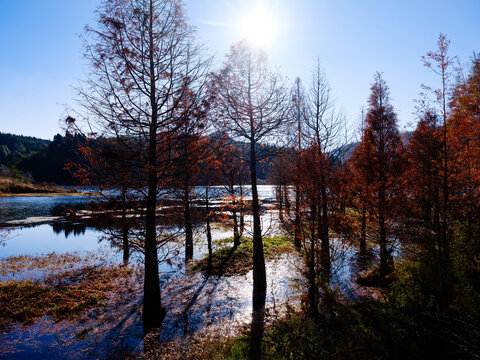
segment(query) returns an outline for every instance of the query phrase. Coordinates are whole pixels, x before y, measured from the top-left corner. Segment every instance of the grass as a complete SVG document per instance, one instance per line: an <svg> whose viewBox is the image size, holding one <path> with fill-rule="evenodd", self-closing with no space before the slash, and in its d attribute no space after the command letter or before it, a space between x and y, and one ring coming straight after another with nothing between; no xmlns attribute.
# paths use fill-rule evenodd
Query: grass
<svg viewBox="0 0 480 360"><path fill-rule="evenodd" d="M238 346L240 337L232 337L219 334L207 334L209 335L195 336L187 340L177 340L166 343L159 347L151 350L143 354L142 358L148 360L158 359L179 360L223 360L231 353L234 346ZM138 358L135 356L129 357L129 359ZM238 359L245 359L244 356Z"/></svg>
<svg viewBox="0 0 480 360"><path fill-rule="evenodd" d="M0 196L24 196L28 195L43 196L70 196L81 195L75 189L67 190L60 188L56 186L48 185L38 185L27 182L17 179L2 177L0 177Z"/></svg>
<svg viewBox="0 0 480 360"><path fill-rule="evenodd" d="M26 273L30 273L44 277L50 277L56 274L62 274L68 269L72 269L80 267L86 267L95 263L103 262L107 259L100 254L92 252L88 253L88 256L81 256L77 253L72 253L58 254L53 252L42 256L24 255L12 256L4 258L0 260L0 277L6 277L12 274L16 274L23 273L22 276L23 279Z"/></svg>
<svg viewBox="0 0 480 360"><path fill-rule="evenodd" d="M359 275L356 280L357 283L362 286L377 287L387 287L391 284L394 279L394 273L387 274L382 278L380 270L380 265L378 264L364 274Z"/></svg>
<svg viewBox="0 0 480 360"><path fill-rule="evenodd" d="M53 193L63 191L65 191L52 186L42 186L36 185L16 179L6 178L0 178L0 192L3 193Z"/></svg>
<svg viewBox="0 0 480 360"><path fill-rule="evenodd" d="M215 241L217 248L213 253L211 275L225 276L244 275L250 271L253 267L253 242L252 238L242 236L241 243L236 249L231 246L233 243L233 238L228 238ZM292 243L287 237L269 237L263 239L265 260L270 261L278 258L283 254L288 253L294 250ZM200 271L206 273L208 270L208 255L202 259L195 262L190 269L193 273Z"/></svg>
<svg viewBox="0 0 480 360"><path fill-rule="evenodd" d="M132 275L132 269L111 265L99 267L84 267L73 271L69 271L49 277L44 280L31 280L9 281L0 283L0 329L14 322L26 324L34 323L37 318L46 315L58 320L73 318L88 310L99 309L104 305L107 298L112 292L122 292L122 285L120 280Z"/></svg>

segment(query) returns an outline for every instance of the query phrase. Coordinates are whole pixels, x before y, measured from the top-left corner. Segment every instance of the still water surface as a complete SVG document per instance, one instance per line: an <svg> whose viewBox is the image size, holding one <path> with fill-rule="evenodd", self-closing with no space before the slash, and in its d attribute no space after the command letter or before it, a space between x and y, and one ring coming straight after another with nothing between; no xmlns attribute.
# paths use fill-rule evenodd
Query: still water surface
<svg viewBox="0 0 480 360"><path fill-rule="evenodd" d="M166 253L174 254L174 261L161 263L159 269L162 286L163 303L167 310L167 315L162 326L162 338L166 340L184 337L207 328L215 329L210 331L228 332L235 328L234 324L244 324L249 321L251 312L252 271L242 276L223 277L213 276L207 278L199 273L189 274L183 265L183 241L171 243L159 250L159 257ZM58 338L79 330L74 323L66 323L59 334L46 334L46 329L54 329L58 324L51 324L49 318L43 318L36 324L30 327L17 326L10 332L0 336L0 341L20 341L13 358L21 359L34 358L85 358L91 355L107 357L112 349L112 339L119 339L123 342L132 342L127 348L137 352L141 346L141 321L139 312L124 313L114 327L118 332L109 330L104 339L95 344L92 353L82 355L79 352L85 344L77 339L73 339L71 343L60 343ZM0 258L18 255L39 255L54 252L58 253L100 251L109 251L115 261L122 261L121 250L106 240L101 240L106 236L103 231L83 224L65 223L63 224L44 224L36 226L11 229L5 246L0 247ZM267 307L272 312L278 311L288 303L292 305L298 303L300 273L302 269L302 260L295 254L288 254L273 262L267 263L268 288ZM58 216L67 208L80 211L88 206L90 198L82 197L30 197L0 198L0 219L23 219L29 217L39 217ZM194 255L196 259L203 257L207 252L203 227L199 227L197 231ZM259 186L260 199L274 201L274 186ZM213 239L232 237L232 230L214 226ZM263 218L263 228L279 223L272 211ZM334 276L339 280L349 278L349 272L341 266ZM132 261L141 261L141 255L133 255ZM217 197L222 198L223 189L218 189ZM246 217L247 226L252 220ZM34 345L26 346L32 340ZM199 188L199 194L205 189ZM132 308L138 305L132 304Z"/></svg>

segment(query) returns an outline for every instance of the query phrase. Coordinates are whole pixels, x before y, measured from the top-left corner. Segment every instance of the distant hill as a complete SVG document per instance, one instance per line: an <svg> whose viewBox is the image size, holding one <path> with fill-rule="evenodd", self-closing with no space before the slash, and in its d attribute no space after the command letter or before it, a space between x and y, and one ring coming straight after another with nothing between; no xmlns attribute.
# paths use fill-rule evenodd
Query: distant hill
<svg viewBox="0 0 480 360"><path fill-rule="evenodd" d="M20 135L16 135L7 133L0 133L0 164L7 166L20 159L24 156L31 153L40 151L45 149L51 141L33 137Z"/></svg>
<svg viewBox="0 0 480 360"><path fill-rule="evenodd" d="M75 180L71 173L65 170L65 165L70 162L82 163L78 153L79 146L85 143L84 137L77 135L69 135L63 136L57 133L52 141L48 142L47 146L39 151L28 154L16 163L17 168L23 172L30 172L36 182L43 182L54 183L60 185L75 185Z"/></svg>
<svg viewBox="0 0 480 360"><path fill-rule="evenodd" d="M83 137L76 135L71 135L63 136L59 134L55 135L53 141L41 139L34 137L2 133L0 133L0 176L5 176L15 178L22 178L29 181L54 183L61 185L74 185L75 181L70 173L64 169L67 162L80 162L77 152L79 144L84 142Z"/></svg>

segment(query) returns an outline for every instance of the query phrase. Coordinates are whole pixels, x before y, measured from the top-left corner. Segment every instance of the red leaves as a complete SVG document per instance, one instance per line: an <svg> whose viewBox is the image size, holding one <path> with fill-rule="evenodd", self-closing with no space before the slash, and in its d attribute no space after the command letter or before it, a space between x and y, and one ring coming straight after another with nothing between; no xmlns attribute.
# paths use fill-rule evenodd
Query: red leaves
<svg viewBox="0 0 480 360"><path fill-rule="evenodd" d="M468 213L473 211L473 207L477 207L480 199L480 81L480 60L477 56L473 61L471 72L465 82L458 85L455 89L450 105L452 109L450 118L448 124L448 142L450 150L451 170L451 175L450 179L454 188L454 194L457 199L456 203L457 209L460 203L464 205L460 213Z"/></svg>

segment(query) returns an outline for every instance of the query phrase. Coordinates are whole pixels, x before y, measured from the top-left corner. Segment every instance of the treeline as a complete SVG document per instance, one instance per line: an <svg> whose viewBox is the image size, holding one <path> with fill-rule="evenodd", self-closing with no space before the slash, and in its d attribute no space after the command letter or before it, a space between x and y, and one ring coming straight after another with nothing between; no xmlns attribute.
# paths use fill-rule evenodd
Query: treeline
<svg viewBox="0 0 480 360"><path fill-rule="evenodd" d="M0 176L15 178L38 183L44 182L62 185L77 185L78 181L68 168L70 163L81 164L85 162L80 150L86 143L85 136L78 134L55 135L52 141L26 136L0 133ZM275 155L257 164L257 171L262 182L267 184ZM274 146L266 145L258 145L260 147L269 149L269 153L274 154L278 153ZM205 185L205 174L197 179L197 185ZM236 144L240 152L244 150L246 144ZM108 138L101 141L108 141Z"/></svg>
<svg viewBox="0 0 480 360"><path fill-rule="evenodd" d="M73 175L67 170L66 165L71 162L84 163L85 161L79 152L79 148L85 144L85 138L78 134L67 134L64 136L58 134L54 136L53 140L42 150L28 155L22 158L17 164L17 168L23 172L31 173L34 181L52 183L60 185L75 185L76 181Z"/></svg>
<svg viewBox="0 0 480 360"><path fill-rule="evenodd" d="M27 136L16 135L4 133L0 133L0 163L6 165L11 163L19 159L23 156L30 153L42 150L48 145L49 141L33 137Z"/></svg>
<svg viewBox="0 0 480 360"><path fill-rule="evenodd" d="M44 150L48 146L49 141L32 137L4 133L0 133L0 176L7 177L30 177L26 174L23 174L17 169L16 164L24 158L24 157L36 152Z"/></svg>
<svg viewBox="0 0 480 360"><path fill-rule="evenodd" d="M76 181L72 175L65 167L70 162L83 163L78 150L81 145L85 143L85 138L77 134L67 134L64 136L58 134L50 141L27 136L8 134L0 134L0 156L1 176L14 178L39 183L44 182L62 185L74 185Z"/></svg>

